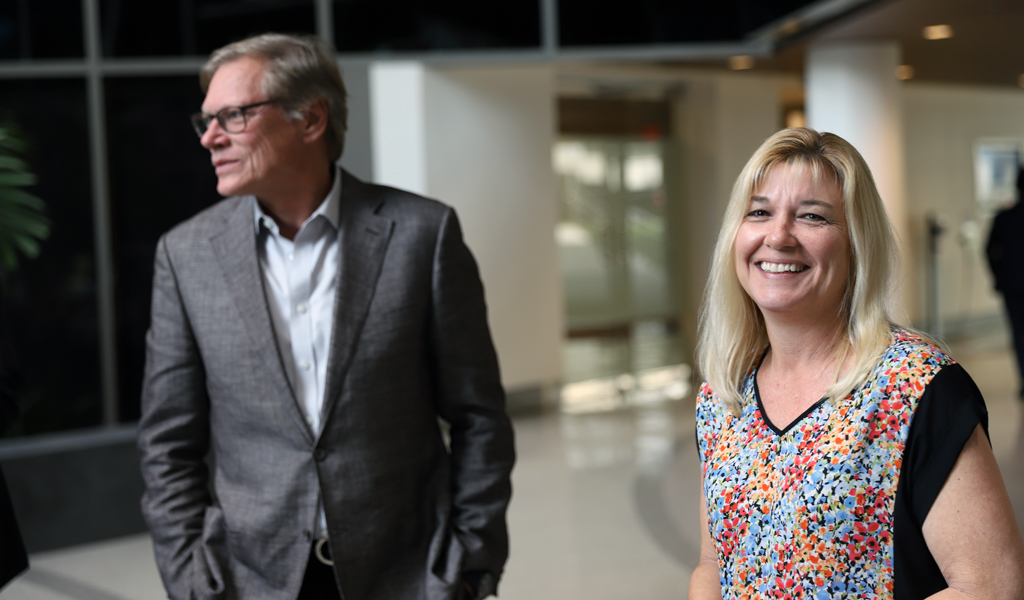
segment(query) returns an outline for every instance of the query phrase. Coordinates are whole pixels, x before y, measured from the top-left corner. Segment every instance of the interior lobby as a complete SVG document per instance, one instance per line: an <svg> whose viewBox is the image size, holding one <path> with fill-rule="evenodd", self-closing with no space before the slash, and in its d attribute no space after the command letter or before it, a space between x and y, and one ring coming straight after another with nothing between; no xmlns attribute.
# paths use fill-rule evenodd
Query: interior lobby
<svg viewBox="0 0 1024 600"><path fill-rule="evenodd" d="M1024 0L814 0L759 4L737 0L717 17L686 1L673 8L564 0L496 3L487 16L464 2L396 2L394 10L422 11L399 28L367 0L160 0L155 18L120 0L25 0L0 9L0 124L15 123L33 147L28 157L53 226L39 258L0 276L4 315L27 381L18 423L0 438L0 460L30 552L31 569L0 591L1 600L154 600L165 597L138 504L141 487L135 444L154 252L160 234L218 199L209 160L187 123L202 101L196 75L211 49L251 33L278 29L319 34L336 47L349 93L349 127L342 167L362 179L413 191L454 206L480 269L518 450L509 515L511 554L498 590L503 600L683 598L700 548L700 473L695 442L694 392L701 382L692 357L709 258L733 182L757 145L783 126L804 125L846 137L866 158L899 237L902 263L897 319L943 341L977 383L988 405L990 439L1019 522L1024 529L1024 410L1006 316L984 257L992 216L1014 201L1013 179L1024 156L1024 45L1018 43Z"/></svg>

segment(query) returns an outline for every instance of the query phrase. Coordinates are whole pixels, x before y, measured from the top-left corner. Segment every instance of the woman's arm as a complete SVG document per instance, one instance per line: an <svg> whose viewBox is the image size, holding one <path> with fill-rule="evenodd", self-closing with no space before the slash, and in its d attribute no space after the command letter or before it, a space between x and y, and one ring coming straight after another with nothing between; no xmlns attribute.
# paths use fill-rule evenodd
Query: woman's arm
<svg viewBox="0 0 1024 600"><path fill-rule="evenodd" d="M689 600L721 600L722 598L718 559L710 533L708 525L707 504L706 499L702 490L701 495L701 508L700 514L701 524L701 540L700 559L698 564L692 573L689 585Z"/></svg>
<svg viewBox="0 0 1024 600"><path fill-rule="evenodd" d="M965 445L953 469L925 519L922 530L927 545L949 586L946 590L932 596L930 600L974 599L997 600L1018 600L1024 597L1024 543L1014 515L1012 506L986 435L979 424Z"/></svg>

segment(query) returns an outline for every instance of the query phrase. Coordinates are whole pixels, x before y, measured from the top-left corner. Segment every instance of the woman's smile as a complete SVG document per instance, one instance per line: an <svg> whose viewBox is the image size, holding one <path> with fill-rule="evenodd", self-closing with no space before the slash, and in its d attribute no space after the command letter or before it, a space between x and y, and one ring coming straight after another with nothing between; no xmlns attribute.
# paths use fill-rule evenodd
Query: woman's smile
<svg viewBox="0 0 1024 600"><path fill-rule="evenodd" d="M804 265L800 265L793 263L780 263L763 261L756 264L762 269L760 270L770 273L795 273L804 271L807 267Z"/></svg>

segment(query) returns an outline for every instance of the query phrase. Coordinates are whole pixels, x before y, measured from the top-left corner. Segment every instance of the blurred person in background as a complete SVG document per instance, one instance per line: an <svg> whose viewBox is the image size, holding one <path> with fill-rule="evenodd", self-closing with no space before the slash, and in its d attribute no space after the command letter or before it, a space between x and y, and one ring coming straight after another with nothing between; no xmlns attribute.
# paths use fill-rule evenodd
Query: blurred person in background
<svg viewBox="0 0 1024 600"><path fill-rule="evenodd" d="M332 50L315 38L266 34L231 44L214 52L200 74L205 100L193 123L218 177L217 191L227 198L163 235L157 250L138 443L146 488L142 504L164 583L171 599L450 600L493 594L508 554L506 515L515 450L478 272L451 207L404 192L362 182L335 165L343 150L346 114L344 86ZM437 420L450 425L447 444Z"/></svg>
<svg viewBox="0 0 1024 600"><path fill-rule="evenodd" d="M1018 368L1019 381L1022 385L1017 395L1024 401L1024 201L1024 167L1018 169L1016 181L1016 201L1013 205L997 214L994 219L986 247L986 255L993 275L995 287L1003 297L1011 328L1012 339Z"/></svg>
<svg viewBox="0 0 1024 600"><path fill-rule="evenodd" d="M697 398L698 447L703 470L702 556L690 582L690 600L732 598L978 598L1010 600L1024 598L1024 543L987 437L987 413L982 397L965 370L925 336L893 324L887 311L899 258L894 235L866 162L848 142L834 135L797 127L776 132L755 152L735 183L714 253L702 314L698 363L706 379Z"/></svg>

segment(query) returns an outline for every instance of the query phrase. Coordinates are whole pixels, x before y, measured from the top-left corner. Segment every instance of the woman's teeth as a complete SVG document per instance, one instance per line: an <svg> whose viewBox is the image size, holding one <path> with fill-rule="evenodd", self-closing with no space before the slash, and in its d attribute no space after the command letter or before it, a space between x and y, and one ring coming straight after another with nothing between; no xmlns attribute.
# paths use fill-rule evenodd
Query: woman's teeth
<svg viewBox="0 0 1024 600"><path fill-rule="evenodd" d="M805 266L791 263L777 263L761 262L757 264L763 271L772 273L793 272L799 272L805 269Z"/></svg>

